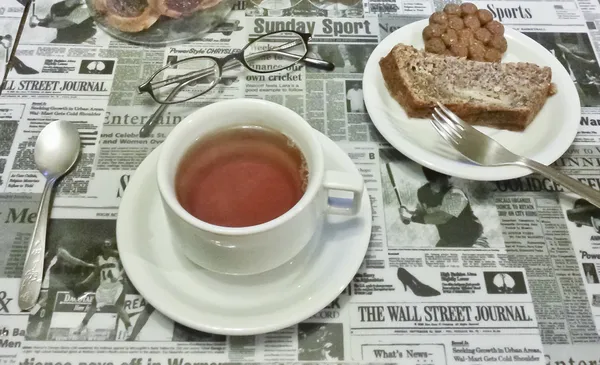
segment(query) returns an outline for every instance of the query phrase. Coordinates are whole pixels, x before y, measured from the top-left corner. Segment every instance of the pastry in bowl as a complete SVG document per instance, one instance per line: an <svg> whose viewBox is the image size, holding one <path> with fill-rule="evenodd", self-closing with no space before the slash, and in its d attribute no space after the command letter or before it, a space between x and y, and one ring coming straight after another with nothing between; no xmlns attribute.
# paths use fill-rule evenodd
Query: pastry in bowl
<svg viewBox="0 0 600 365"><path fill-rule="evenodd" d="M138 32L148 28L156 22L160 16L158 12L150 6L147 0L94 0L94 5L97 12L103 15L106 22L111 26L125 32Z"/></svg>

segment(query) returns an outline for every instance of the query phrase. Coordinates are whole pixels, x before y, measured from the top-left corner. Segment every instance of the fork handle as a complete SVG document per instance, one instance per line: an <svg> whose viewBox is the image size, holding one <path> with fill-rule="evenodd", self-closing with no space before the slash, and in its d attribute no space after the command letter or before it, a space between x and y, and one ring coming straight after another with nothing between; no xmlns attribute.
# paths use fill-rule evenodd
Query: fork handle
<svg viewBox="0 0 600 365"><path fill-rule="evenodd" d="M578 194L589 202L598 207L600 207L600 191L596 190L565 174L564 174L553 168L542 164L533 160L522 158L517 164L531 169L553 180L574 193Z"/></svg>

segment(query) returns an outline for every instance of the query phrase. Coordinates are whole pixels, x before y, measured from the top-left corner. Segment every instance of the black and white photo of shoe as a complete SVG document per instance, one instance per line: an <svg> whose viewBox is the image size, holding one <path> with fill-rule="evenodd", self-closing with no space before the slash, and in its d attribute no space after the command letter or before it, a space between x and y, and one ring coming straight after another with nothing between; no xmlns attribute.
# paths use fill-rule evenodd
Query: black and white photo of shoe
<svg viewBox="0 0 600 365"><path fill-rule="evenodd" d="M40 72L35 69L31 67L26 64L19 58L15 56L14 56L10 62L13 68L13 69L17 74L24 75L38 74Z"/></svg>
<svg viewBox="0 0 600 365"><path fill-rule="evenodd" d="M406 291L408 287L416 296L424 297L435 296L441 295L439 291L420 281L413 275L404 268L398 268L397 276L404 286Z"/></svg>

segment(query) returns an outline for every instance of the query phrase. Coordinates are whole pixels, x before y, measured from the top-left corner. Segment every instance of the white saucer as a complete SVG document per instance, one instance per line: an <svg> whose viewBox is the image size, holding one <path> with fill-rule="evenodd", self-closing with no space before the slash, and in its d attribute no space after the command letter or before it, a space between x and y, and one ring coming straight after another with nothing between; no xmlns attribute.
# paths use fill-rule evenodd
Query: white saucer
<svg viewBox="0 0 600 365"><path fill-rule="evenodd" d="M175 321L194 329L206 332L228 335L252 335L279 330L305 320L331 303L349 284L360 267L368 248L371 231L371 209L368 191L364 191L360 215L356 217L328 216L321 237L313 239L302 252L291 261L278 268L262 274L249 276L231 276L214 273L197 266L190 261L175 247L164 213L156 182L156 165L160 146L143 161L130 181L120 206L117 222L117 240L121 261L131 282L145 299L158 310ZM326 159L326 168L359 173L356 167L346 153L324 135L317 131ZM280 246L285 249L285 241Z"/></svg>
<svg viewBox="0 0 600 365"><path fill-rule="evenodd" d="M408 157L422 165L445 174L467 179L489 181L517 178L532 173L528 168L511 166L485 167L477 165L465 159L439 136L428 120L408 117L398 102L392 98L385 85L378 61L387 54L398 43L410 45L418 49L423 49L422 29L429 23L426 19L402 27L385 38L373 51L366 65L363 80L364 99L369 114L376 128L391 145ZM541 45L518 31L505 27L505 36L508 46L502 62L530 62L543 66L549 66L552 71L552 80L557 86L558 93L550 97L531 124L522 133L483 127L476 128L492 137L513 152L533 159L546 165L550 164L560 157L571 145L579 127L581 113L579 96L571 78L559 61Z"/></svg>

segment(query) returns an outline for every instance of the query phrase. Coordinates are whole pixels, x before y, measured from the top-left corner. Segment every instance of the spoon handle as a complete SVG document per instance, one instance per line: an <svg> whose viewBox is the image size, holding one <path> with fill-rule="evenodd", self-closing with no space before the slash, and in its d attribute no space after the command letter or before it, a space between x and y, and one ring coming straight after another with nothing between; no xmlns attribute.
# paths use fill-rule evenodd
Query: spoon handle
<svg viewBox="0 0 600 365"><path fill-rule="evenodd" d="M43 273L43 269L46 241L46 237L47 227L50 209L50 203L55 179L48 179L46 183L43 191L39 208L28 251L26 257L21 280L18 303L21 310L28 310L32 308L38 300L41 288Z"/></svg>

